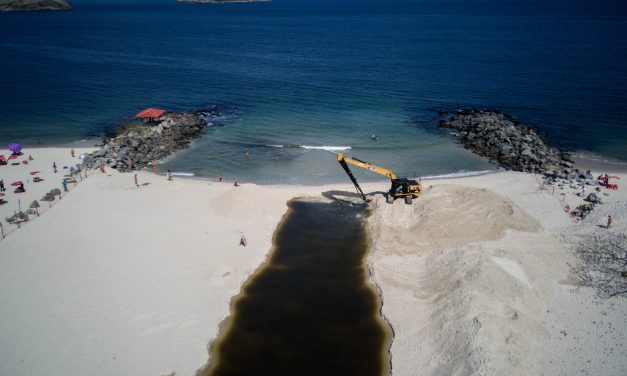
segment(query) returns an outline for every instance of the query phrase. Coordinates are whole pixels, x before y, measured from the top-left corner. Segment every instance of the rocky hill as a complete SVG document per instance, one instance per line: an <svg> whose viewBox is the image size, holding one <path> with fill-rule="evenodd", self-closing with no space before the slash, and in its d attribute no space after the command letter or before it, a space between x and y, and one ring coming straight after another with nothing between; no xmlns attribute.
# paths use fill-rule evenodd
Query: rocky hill
<svg viewBox="0 0 627 376"><path fill-rule="evenodd" d="M66 1L62 0L0 0L0 12L32 11L42 11L63 10L67 10L72 8Z"/></svg>
<svg viewBox="0 0 627 376"><path fill-rule="evenodd" d="M268 2L272 0L177 0L178 2L187 3L211 3L215 4L226 3L238 3L259 2Z"/></svg>

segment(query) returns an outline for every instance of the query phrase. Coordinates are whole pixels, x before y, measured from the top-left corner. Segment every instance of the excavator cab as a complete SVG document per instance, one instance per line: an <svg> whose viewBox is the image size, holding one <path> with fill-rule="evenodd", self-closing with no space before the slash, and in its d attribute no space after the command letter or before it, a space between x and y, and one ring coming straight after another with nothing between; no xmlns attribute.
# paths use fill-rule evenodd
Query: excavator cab
<svg viewBox="0 0 627 376"><path fill-rule="evenodd" d="M390 180L392 184L387 196L386 201L391 204L396 198L404 197L405 203L410 204L412 203L414 197L418 197L422 192L422 185L415 180L406 178L399 178Z"/></svg>

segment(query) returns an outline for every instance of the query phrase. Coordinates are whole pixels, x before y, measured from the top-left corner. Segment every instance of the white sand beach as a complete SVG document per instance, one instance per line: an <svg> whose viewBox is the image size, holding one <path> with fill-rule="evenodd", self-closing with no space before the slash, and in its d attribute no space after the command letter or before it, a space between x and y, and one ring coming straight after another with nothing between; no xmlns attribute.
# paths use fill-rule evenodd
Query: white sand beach
<svg viewBox="0 0 627 376"><path fill-rule="evenodd" d="M34 200L39 200L52 189L56 188L62 191L62 197L65 193L62 184L63 177L70 173L70 169L81 163L80 155L96 150L92 147L74 147L74 157L71 156L71 147L56 147L54 148L26 148L22 150L22 155L12 160L6 165L0 165L0 180L3 180L6 190L1 198L7 203L0 205L0 217L3 223L5 235L13 231L18 227L7 223L3 220L20 210L25 211ZM23 182L26 191L22 193L14 193L16 186L11 186L11 184L19 181ZM41 201L39 211L41 215L52 205L58 203L58 198L50 204ZM77 184L70 183L67 187L69 192L82 180L83 174L75 179ZM6 158L10 155L9 151L0 151ZM36 176L43 180L39 182L33 181ZM53 163L57 165L57 173L54 172ZM24 161L29 162L24 165Z"/></svg>
<svg viewBox="0 0 627 376"><path fill-rule="evenodd" d="M139 189L134 184L132 175L107 170L107 174L93 173L42 215L9 234L0 244L0 374L17 376L51 374L76 375L193 375L208 359L208 343L217 336L221 321L230 313L229 304L247 278L261 265L271 251L273 234L287 209L286 201L299 196L319 197L323 191L354 191L350 182L323 186L254 186L175 178L174 182L150 172L139 172ZM589 288L577 285L568 266L577 262L567 244L574 232L627 231L626 189L615 191L583 222L575 225L563 211L559 195L541 189L533 175L507 172L457 179L426 181L427 192L410 207L400 200L388 206L381 196L374 198L374 213L368 220L373 246L366 263L383 298L383 313L395 332L391 350L392 373L396 375L503 374L537 374L554 375L580 373L618 375L627 371L626 299L597 300ZM39 149L35 161L44 160L49 171L49 161L69 153L69 149ZM387 181L362 185L366 192L386 190ZM610 212L614 217L614 229L606 230L599 227ZM565 200L572 205L581 199L568 193ZM249 240L246 247L238 245L242 234Z"/></svg>

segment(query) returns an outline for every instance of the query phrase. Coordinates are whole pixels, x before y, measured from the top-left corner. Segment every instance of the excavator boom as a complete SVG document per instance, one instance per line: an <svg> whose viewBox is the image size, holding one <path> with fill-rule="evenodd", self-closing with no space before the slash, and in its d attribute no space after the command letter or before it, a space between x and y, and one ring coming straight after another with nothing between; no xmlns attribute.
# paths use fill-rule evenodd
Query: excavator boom
<svg viewBox="0 0 627 376"><path fill-rule="evenodd" d="M386 176L392 180L396 180L398 178L396 174L392 171L355 158L345 157L342 153L338 153L338 160L341 164L343 160L344 161L364 169Z"/></svg>

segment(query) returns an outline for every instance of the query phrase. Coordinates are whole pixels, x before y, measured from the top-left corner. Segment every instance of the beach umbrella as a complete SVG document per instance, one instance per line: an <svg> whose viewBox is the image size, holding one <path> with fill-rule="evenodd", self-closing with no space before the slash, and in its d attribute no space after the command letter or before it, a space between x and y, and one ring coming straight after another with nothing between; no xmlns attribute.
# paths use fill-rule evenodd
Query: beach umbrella
<svg viewBox="0 0 627 376"><path fill-rule="evenodd" d="M30 205L29 207L32 209L35 209L38 216L39 216L38 209L40 206L40 205L37 200L34 200Z"/></svg>
<svg viewBox="0 0 627 376"><path fill-rule="evenodd" d="M60 190L57 188L53 188L55 189L52 189L49 193L53 195L54 196L59 196L59 198L61 198L61 194L62 194Z"/></svg>
<svg viewBox="0 0 627 376"><path fill-rule="evenodd" d="M22 145L17 143L11 143L8 145L8 149L14 154L18 154L20 153L22 149Z"/></svg>
<svg viewBox="0 0 627 376"><path fill-rule="evenodd" d="M55 200L55 198L53 194L47 193L45 196L40 199L40 201L45 201L49 202L49 207L51 206L51 202Z"/></svg>
<svg viewBox="0 0 627 376"><path fill-rule="evenodd" d="M12 183L11 182L11 186L19 186L25 184L21 181L16 181Z"/></svg>

